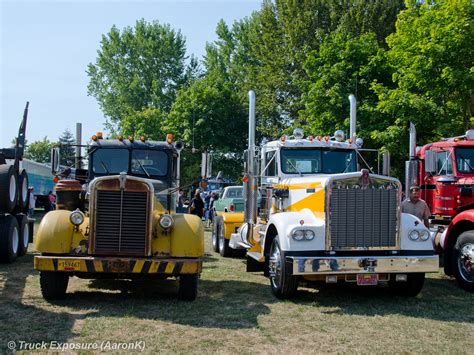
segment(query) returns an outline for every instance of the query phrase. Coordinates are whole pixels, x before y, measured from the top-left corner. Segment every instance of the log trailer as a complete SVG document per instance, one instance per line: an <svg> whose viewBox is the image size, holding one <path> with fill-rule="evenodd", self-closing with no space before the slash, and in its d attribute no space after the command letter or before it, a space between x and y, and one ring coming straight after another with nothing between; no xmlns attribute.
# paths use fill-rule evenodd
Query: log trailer
<svg viewBox="0 0 474 355"><path fill-rule="evenodd" d="M269 278L272 292L277 298L286 299L295 296L300 281L322 281L327 283L352 282L362 286L386 283L399 295L416 296L422 289L426 273L438 271L438 257L434 252L428 229L413 216L400 212L402 185L396 178L370 173L367 169L358 170L358 151L363 142L360 138L355 142L355 98L351 95L351 120L350 139L345 140L343 131L337 131L334 137L304 137L303 129L295 129L292 137L282 136L279 140L266 143L259 148L255 147L255 93L249 91L249 142L246 158L244 181L245 209L243 214L231 213L218 216L215 223L222 228L217 231L222 248L246 250L247 271L263 271ZM261 195L261 202L257 206L257 190Z"/></svg>
<svg viewBox="0 0 474 355"><path fill-rule="evenodd" d="M40 284L43 297L49 300L65 297L69 277L127 279L161 279L174 277L179 279L178 299L193 300L197 297L198 279L202 269L202 259L204 252L204 229L198 216L175 213L177 192L179 181L179 160L182 142L172 142L172 135L168 135L165 142L149 141L142 137L138 140L132 138L102 139L102 133L93 136L88 151L88 168L85 174L76 169L76 175L86 175L84 181L66 178L60 179L56 186L57 208L44 216L38 229L36 240L36 250L42 254L34 257L34 268L40 272ZM58 151L52 151L52 167L56 176L67 174L58 172Z"/></svg>
<svg viewBox="0 0 474 355"><path fill-rule="evenodd" d="M20 125L19 132L14 147L0 149L0 262L5 263L11 263L19 256L26 254L29 243L32 241L34 220L28 218L27 214L29 205L28 180L28 175L24 169L20 168L25 146L25 137L29 103L27 102L25 107L22 121Z"/></svg>
<svg viewBox="0 0 474 355"><path fill-rule="evenodd" d="M406 186L419 185L421 189L421 198L426 201L432 214L430 224L434 232L433 242L436 250L440 255L440 260L444 268L445 274L455 277L460 287L474 293L474 130L468 130L465 135L444 139L438 142L427 144L417 149L416 144L416 127L411 123L410 128L410 159L406 163Z"/></svg>

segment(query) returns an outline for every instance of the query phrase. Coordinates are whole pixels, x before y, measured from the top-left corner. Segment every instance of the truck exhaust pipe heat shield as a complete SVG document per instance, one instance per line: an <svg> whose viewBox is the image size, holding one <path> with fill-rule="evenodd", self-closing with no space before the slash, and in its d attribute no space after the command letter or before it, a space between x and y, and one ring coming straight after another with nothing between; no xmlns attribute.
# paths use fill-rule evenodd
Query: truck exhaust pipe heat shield
<svg viewBox="0 0 474 355"><path fill-rule="evenodd" d="M245 208L244 213L244 221L249 225L247 229L247 240L250 240L252 228L256 223L257 211L257 183L255 175L256 168L255 163L255 132L256 128L255 109L255 92L251 90L248 94L249 98L249 132L246 168L246 173L244 179Z"/></svg>
<svg viewBox="0 0 474 355"><path fill-rule="evenodd" d="M355 96L351 93L348 98L349 98L350 104L350 131L349 138L351 139L355 139L356 135L356 113L357 105Z"/></svg>
<svg viewBox="0 0 474 355"><path fill-rule="evenodd" d="M409 191L410 187L415 185L419 185L418 179L418 175L419 163L416 159L416 128L414 124L410 121L409 136L409 161L406 162L405 173L406 171L405 182L405 195L409 197Z"/></svg>

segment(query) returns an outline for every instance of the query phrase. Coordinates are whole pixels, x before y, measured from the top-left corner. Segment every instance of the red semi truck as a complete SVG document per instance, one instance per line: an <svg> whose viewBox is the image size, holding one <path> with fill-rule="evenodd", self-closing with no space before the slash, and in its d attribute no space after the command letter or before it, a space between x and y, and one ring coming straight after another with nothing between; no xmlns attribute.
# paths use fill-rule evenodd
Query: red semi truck
<svg viewBox="0 0 474 355"><path fill-rule="evenodd" d="M410 186L418 184L421 188L421 198L427 202L432 215L430 219L431 228L434 232L433 237L434 246L440 255L440 260L447 275L453 275L461 288L474 293L474 130L467 131L465 135L443 139L438 142L430 143L418 148L416 146L416 130L414 125L410 123L410 160L406 162L406 195Z"/></svg>

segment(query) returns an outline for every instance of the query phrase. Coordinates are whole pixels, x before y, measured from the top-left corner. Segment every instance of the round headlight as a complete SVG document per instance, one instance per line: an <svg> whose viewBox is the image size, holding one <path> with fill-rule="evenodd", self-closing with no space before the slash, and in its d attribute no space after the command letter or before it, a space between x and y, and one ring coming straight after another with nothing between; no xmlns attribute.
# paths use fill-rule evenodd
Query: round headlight
<svg viewBox="0 0 474 355"><path fill-rule="evenodd" d="M76 211L71 212L70 217L70 221L73 225L77 226L81 225L84 221L84 216L83 212L78 209L74 210Z"/></svg>
<svg viewBox="0 0 474 355"><path fill-rule="evenodd" d="M170 229L174 222L172 216L167 214L163 214L160 218L159 222L160 226L164 229Z"/></svg>
<svg viewBox="0 0 474 355"><path fill-rule="evenodd" d="M414 241L418 240L420 237L419 232L416 230L412 230L409 234L409 238Z"/></svg>
<svg viewBox="0 0 474 355"><path fill-rule="evenodd" d="M425 230L424 230L419 233L420 238L422 241L426 241L430 238L430 234L429 231Z"/></svg>
<svg viewBox="0 0 474 355"><path fill-rule="evenodd" d="M293 239L297 241L299 241L303 240L304 236L304 231L300 230L297 230L293 232Z"/></svg>
<svg viewBox="0 0 474 355"><path fill-rule="evenodd" d="M315 235L313 231L311 230L306 230L304 233L304 237L306 240L310 240L314 239Z"/></svg>

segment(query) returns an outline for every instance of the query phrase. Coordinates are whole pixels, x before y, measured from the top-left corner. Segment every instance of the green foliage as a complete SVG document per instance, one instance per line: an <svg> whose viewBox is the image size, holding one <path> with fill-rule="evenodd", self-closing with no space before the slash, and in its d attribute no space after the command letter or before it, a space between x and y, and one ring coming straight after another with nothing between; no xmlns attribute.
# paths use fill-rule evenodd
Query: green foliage
<svg viewBox="0 0 474 355"><path fill-rule="evenodd" d="M473 104L474 70L473 61L474 36L472 22L474 8L469 0L460 1L433 1L429 5L410 2L407 10L400 13L396 26L397 31L388 37L387 41L390 49L387 53L388 62L394 69L393 80L396 86L392 88L379 83L373 85L373 89L379 96L378 110L382 113L390 116L390 123L383 129L372 134L393 153L399 170L403 169L401 162L406 156L406 145L399 142L408 142L408 133L407 126L410 120L417 125L418 143L423 144L443 137L461 134L466 129L470 127L474 109Z"/></svg>
<svg viewBox="0 0 474 355"><path fill-rule="evenodd" d="M51 149L57 145L53 142L49 141L46 136L42 140L36 141L31 143L26 146L24 157L27 159L42 163L49 163L50 159Z"/></svg>
<svg viewBox="0 0 474 355"><path fill-rule="evenodd" d="M177 92L197 70L197 61L192 57L188 66L187 63L185 40L179 31L175 32L169 25L162 25L157 22L148 23L142 19L136 22L135 28L127 27L121 31L113 26L108 34L102 36L101 45L95 64L89 64L87 71L90 81L88 87L88 93L96 98L101 108L108 119L111 127L115 124L121 124L123 120L139 120L131 117L149 109L156 109L164 113L169 112L174 101ZM145 114L146 120L161 118L160 114L151 113ZM142 124L155 127L159 122ZM125 128L130 130L130 124L125 122ZM148 135L153 132L146 132Z"/></svg>
<svg viewBox="0 0 474 355"><path fill-rule="evenodd" d="M59 138L60 154L60 164L66 166L73 166L75 159L75 147L72 146L76 143L75 138L71 132L67 129L66 129Z"/></svg>

